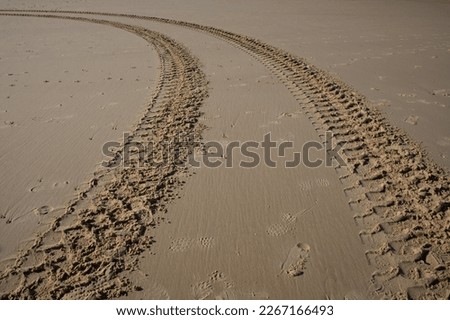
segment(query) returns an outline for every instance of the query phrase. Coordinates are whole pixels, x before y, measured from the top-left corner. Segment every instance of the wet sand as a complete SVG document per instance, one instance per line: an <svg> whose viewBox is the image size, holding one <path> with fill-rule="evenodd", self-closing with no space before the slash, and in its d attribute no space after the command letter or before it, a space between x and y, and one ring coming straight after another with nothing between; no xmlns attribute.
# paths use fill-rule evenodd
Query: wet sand
<svg viewBox="0 0 450 320"><path fill-rule="evenodd" d="M10 43L11 34L23 39L1 51L1 61L12 60L2 72L2 83L10 98L0 97L0 106L16 117L2 131L2 182L13 187L4 189L1 200L3 210L0 290L3 298L254 299L344 299L385 298L448 299L449 234L448 134L448 75L444 72L448 59L449 36L443 32L446 3L437 2L424 11L418 2L408 8L411 15L404 15L398 3L391 4L388 16L381 5L346 3L338 8L331 0L313 4L286 1L285 7L267 1L251 16L248 10L256 10L252 3L208 6L200 0L187 4L160 2L149 8L138 0L133 8L74 2L58 10L74 10L78 12L4 12L0 17L4 31L1 40ZM310 141L325 143L328 131L334 134L333 142L346 142L340 153L343 160L313 168L303 164L288 169L285 164L293 150L275 158L275 169L263 163L251 168L241 168L238 162L249 159L238 153L219 153L215 159L222 163L218 168L194 167L189 160L213 152L206 147L209 140L225 146L248 141L261 142L269 132L274 143L292 142L296 152ZM103 143L116 140L126 148L151 143L156 149L156 164L143 161L136 149L126 167L100 154ZM394 27L398 24L408 25L413 17L423 22L421 32ZM43 8L4 3L1 8L53 10L50 0ZM52 51L35 39L41 29ZM46 151L30 165L16 159L31 160L38 150ZM172 143L169 155L178 154L162 161L167 141ZM77 36L65 41L66 29L77 30ZM240 12L217 19L213 12ZM319 15L328 17L328 25L317 25ZM271 29L264 22L269 15L277 24ZM63 105L51 110L45 108L58 100ZM259 146L254 150L263 160L265 151ZM326 152L316 152L316 159L326 160ZM363 21L370 12L377 24ZM35 126L33 117L49 120ZM120 141L124 132L132 132L127 141ZM32 111L22 101L35 101ZM353 28L351 21L361 23L361 28ZM132 11L142 16L125 16ZM98 163L109 161L107 168Z"/></svg>

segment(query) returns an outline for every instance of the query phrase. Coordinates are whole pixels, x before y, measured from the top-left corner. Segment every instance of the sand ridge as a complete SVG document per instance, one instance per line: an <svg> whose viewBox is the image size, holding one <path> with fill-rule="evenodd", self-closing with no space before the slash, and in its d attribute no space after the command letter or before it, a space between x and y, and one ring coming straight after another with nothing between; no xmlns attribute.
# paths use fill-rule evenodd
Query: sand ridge
<svg viewBox="0 0 450 320"><path fill-rule="evenodd" d="M448 298L449 231L449 186L448 173L433 163L417 143L413 142L401 131L391 126L367 100L345 84L302 59L257 40L218 29L185 22L167 19L132 15L104 14L107 15L151 20L191 28L212 34L240 48L256 58L272 71L291 92L304 112L308 115L319 135L325 138L325 131L331 131L341 141L346 143L344 148L346 166L336 165L335 169L349 199L349 205L355 213L354 219L361 230L359 235L366 248L366 258L378 270L371 276L373 295L378 298ZM289 252L282 269L293 276L300 275L308 259L309 245L300 243ZM91 12L62 11L59 13L100 14ZM204 294L197 293L200 299Z"/></svg>

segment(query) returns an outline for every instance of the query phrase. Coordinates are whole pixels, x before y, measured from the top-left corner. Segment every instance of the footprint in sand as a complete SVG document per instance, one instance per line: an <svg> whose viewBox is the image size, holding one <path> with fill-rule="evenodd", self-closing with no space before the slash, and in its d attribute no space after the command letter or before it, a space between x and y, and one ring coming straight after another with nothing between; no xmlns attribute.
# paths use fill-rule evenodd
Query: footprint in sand
<svg viewBox="0 0 450 320"><path fill-rule="evenodd" d="M281 266L281 272L293 277L299 276L305 273L306 265L309 259L310 245L303 243L298 243L291 249L287 257Z"/></svg>
<svg viewBox="0 0 450 320"><path fill-rule="evenodd" d="M236 294L234 290L234 285L233 281L229 279L226 275L219 271L215 271L209 275L208 279L195 284L191 287L194 298L202 300L207 299L223 300L226 299L236 299Z"/></svg>
<svg viewBox="0 0 450 320"><path fill-rule="evenodd" d="M311 190L313 186L311 181L303 181L298 184L301 191L307 191Z"/></svg>
<svg viewBox="0 0 450 320"><path fill-rule="evenodd" d="M282 222L280 223L274 224L269 226L266 231L268 235L275 237L278 237L288 233L289 231L293 230L295 226L295 222L297 221L297 217L301 215L307 211L305 209L301 212L293 215L289 213L282 214Z"/></svg>
<svg viewBox="0 0 450 320"><path fill-rule="evenodd" d="M30 192L34 193L46 190L57 189L67 187L70 183L69 181L57 182L55 182L51 184L47 183L43 183L43 182L44 181L40 180L37 185L34 186L29 189Z"/></svg>
<svg viewBox="0 0 450 320"><path fill-rule="evenodd" d="M268 227L266 231L268 235L272 236L273 237L278 237L286 234L290 231L291 231L293 226L290 224L284 224L278 223L280 224L274 224Z"/></svg>
<svg viewBox="0 0 450 320"><path fill-rule="evenodd" d="M38 208L36 208L32 211L38 216L42 216L48 214L51 210L52 209L48 206L42 206Z"/></svg>
<svg viewBox="0 0 450 320"><path fill-rule="evenodd" d="M308 209L303 209L303 210L294 214L286 213L282 214L281 216L282 220L281 223L278 223L270 225L266 230L267 234L273 237L278 237L286 234L295 228L295 222L296 224L298 218L310 212L313 207L312 207Z"/></svg>
<svg viewBox="0 0 450 320"><path fill-rule="evenodd" d="M170 243L169 250L170 250L174 252L182 252L186 251L191 248L193 241L192 239L184 238L178 238L180 239L176 239L172 240L171 245Z"/></svg>
<svg viewBox="0 0 450 320"><path fill-rule="evenodd" d="M215 239L212 237L201 237L197 239L185 238L183 238L173 239L168 249L174 252L184 252L194 247L203 248L207 249L212 248L215 244Z"/></svg>
<svg viewBox="0 0 450 320"><path fill-rule="evenodd" d="M295 222L297 221L297 217L301 215L307 211L305 209L301 212L293 215L289 213L282 214L282 222L280 223L274 224L269 226L267 230L267 233L271 236L277 237L285 234L292 230L294 227Z"/></svg>
<svg viewBox="0 0 450 320"><path fill-rule="evenodd" d="M223 273L219 271L215 271L209 275L207 280L196 283L191 286L192 293L195 299L203 300L207 299L224 300L234 300L238 299L251 300L265 300L269 299L268 293L264 291L253 290L249 291L240 291L236 290L234 282Z"/></svg>
<svg viewBox="0 0 450 320"><path fill-rule="evenodd" d="M320 187L326 187L330 186L330 183L328 179L324 178L319 178L315 180L317 186Z"/></svg>
<svg viewBox="0 0 450 320"><path fill-rule="evenodd" d="M209 248L213 247L215 243L215 239L212 237L202 237L198 239L197 242L199 246L205 248Z"/></svg>

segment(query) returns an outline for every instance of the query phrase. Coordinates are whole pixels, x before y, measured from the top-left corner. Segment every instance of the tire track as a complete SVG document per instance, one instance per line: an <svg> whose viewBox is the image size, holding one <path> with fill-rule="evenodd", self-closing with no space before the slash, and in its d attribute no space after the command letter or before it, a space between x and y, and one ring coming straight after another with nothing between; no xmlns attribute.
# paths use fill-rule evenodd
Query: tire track
<svg viewBox="0 0 450 320"><path fill-rule="evenodd" d="M192 140L198 141L203 128L197 121L201 114L199 108L207 95L205 74L200 70L198 60L191 55L186 48L165 35L137 26L105 20L76 17L57 17L50 15L10 14L0 13L2 15L66 19L112 26L140 36L154 46L160 58L161 72L159 80L146 112L135 129L121 147L133 147L137 143L152 144L152 159L144 158L139 149L132 150L127 166L117 165L124 156L119 149L114 159L109 161L106 169L97 171L85 190L81 192L76 200L69 204L64 214L54 220L48 230L36 236L31 245L22 249L14 260L6 263L0 276L0 298L5 299L75 299L116 298L125 295L136 287L122 274L136 268L138 255L152 244L153 240L148 230L163 218L158 213L164 212L166 204L173 199L189 173L188 166L183 166L194 146ZM172 143L171 147L178 155L167 158L167 139Z"/></svg>
<svg viewBox="0 0 450 320"><path fill-rule="evenodd" d="M388 123L375 107L352 88L299 57L255 39L223 30L192 23L163 18L111 13L64 11L45 11L49 13L99 15L146 20L176 25L207 33L226 41L250 54L270 69L291 92L322 138L330 130L340 142L344 143L345 165L336 165L335 169L349 199L349 205L355 213L354 218L361 231L359 235L367 250L366 255L369 263L375 266L377 270L372 276L373 292L375 298L441 298L450 299L450 191L448 173L433 162L419 144L409 139L406 134Z"/></svg>

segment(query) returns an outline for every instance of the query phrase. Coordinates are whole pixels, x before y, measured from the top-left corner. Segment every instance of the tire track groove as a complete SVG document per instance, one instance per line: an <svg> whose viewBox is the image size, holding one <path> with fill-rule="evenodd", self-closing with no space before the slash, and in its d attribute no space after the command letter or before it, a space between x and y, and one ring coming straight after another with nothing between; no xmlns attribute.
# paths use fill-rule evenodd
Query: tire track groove
<svg viewBox="0 0 450 320"><path fill-rule="evenodd" d="M132 152L127 166L116 165L124 155L118 150L115 158L108 163L108 168L97 171L85 190L81 192L77 199L69 204L64 214L54 220L48 230L37 235L30 246L23 248L12 261L5 261L0 276L0 298L5 299L82 299L116 298L125 295L135 287L124 275L124 271L133 271L137 266L139 254L153 243L150 229L161 221L165 207L175 196L189 174L188 167L179 165L186 161L194 146L185 144L194 138L199 139L204 126L197 122L201 114L199 108L207 95L205 75L200 69L198 60L191 55L186 48L165 35L137 26L105 20L76 17L56 17L52 15L8 14L0 13L2 15L65 19L111 26L136 34L154 46L160 58L161 69L160 78L144 115L123 146L139 143L151 144L154 149L153 159L142 159L140 152ZM170 137L177 138L172 141L178 157L166 157L164 146Z"/></svg>

